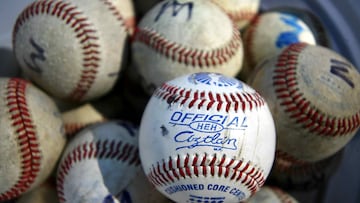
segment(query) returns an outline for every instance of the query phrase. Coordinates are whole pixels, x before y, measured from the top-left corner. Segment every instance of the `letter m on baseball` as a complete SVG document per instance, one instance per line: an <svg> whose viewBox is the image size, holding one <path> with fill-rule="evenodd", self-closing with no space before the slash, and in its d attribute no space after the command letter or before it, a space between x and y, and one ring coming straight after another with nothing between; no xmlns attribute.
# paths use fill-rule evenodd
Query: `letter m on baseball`
<svg viewBox="0 0 360 203"><path fill-rule="evenodd" d="M29 56L30 56L31 62L31 63L24 59L24 61L29 69L33 70L34 71L39 74L43 73L42 72L42 70L40 67L37 63L39 61L45 61L46 59L45 54L45 50L39 45L35 42L33 38L30 38L29 43L30 41L30 45L31 44L35 51L31 52Z"/></svg>
<svg viewBox="0 0 360 203"><path fill-rule="evenodd" d="M331 64L330 72L335 75L342 79L345 82L352 88L354 88L354 84L350 77L351 77L349 71L352 67L347 63L335 59L331 59L330 61L332 65Z"/></svg>
<svg viewBox="0 0 360 203"><path fill-rule="evenodd" d="M187 8L187 20L190 20L191 18L192 11L193 7L193 2L181 3L175 0L171 1L169 1L164 3L161 7L159 12L155 19L155 22L159 20L159 19L164 13L168 8L172 9L172 17L174 17L178 15L184 8Z"/></svg>

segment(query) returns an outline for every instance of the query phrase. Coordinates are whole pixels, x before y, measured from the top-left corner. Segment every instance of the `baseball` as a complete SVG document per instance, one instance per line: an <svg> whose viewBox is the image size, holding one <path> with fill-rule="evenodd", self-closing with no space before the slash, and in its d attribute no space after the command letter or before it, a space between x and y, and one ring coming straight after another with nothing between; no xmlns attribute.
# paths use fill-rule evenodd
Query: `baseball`
<svg viewBox="0 0 360 203"><path fill-rule="evenodd" d="M183 75L203 71L220 73L229 76L234 76L241 70L243 55L243 50L242 43L239 32L231 20L219 7L207 0L186 1L184 0L166 0L157 4L149 11L145 15L140 21L132 44L133 62L136 70L143 79L141 81L146 91L151 93L164 82Z"/></svg>
<svg viewBox="0 0 360 203"><path fill-rule="evenodd" d="M298 43L289 46L277 56L273 57L262 64L261 68L257 69L248 84L258 91L264 96L269 105L276 124L277 140L277 150L281 152L291 159L301 162L315 162L326 158L332 155L344 147L356 133L360 125L360 75L356 68L346 59L330 49L324 47L302 43Z"/></svg>
<svg viewBox="0 0 360 203"><path fill-rule="evenodd" d="M117 120L115 121L109 121L88 127L78 133L69 143L66 147L59 164L57 174L57 192L60 202L69 202L73 203L88 202L94 203L105 202L120 202L117 197L135 176L136 172L140 170L140 161L138 151L138 130L131 123L123 121Z"/></svg>
<svg viewBox="0 0 360 203"><path fill-rule="evenodd" d="M307 191L314 190L321 188L335 173L340 165L343 157L343 150L340 151L329 157L316 162L306 162L297 160L280 151L276 151L275 156L275 160L271 172L268 177L267 182L271 182L269 183L280 186L286 189Z"/></svg>
<svg viewBox="0 0 360 203"><path fill-rule="evenodd" d="M272 117L265 100L251 87L236 79L222 74L200 72L179 77L165 83L155 91L146 107L140 124L139 147L143 170L152 184L162 193L175 202L202 202L206 201L227 202L237 202L245 200L262 186L268 175L273 163L275 150L275 129Z"/></svg>
<svg viewBox="0 0 360 203"><path fill-rule="evenodd" d="M93 99L105 95L114 85L126 57L126 44L128 35L133 32L134 24L134 13L131 0L96 0L92 1L84 0L40 0L32 3L19 14L13 30L13 48L17 59L24 73L33 81L52 96L66 100L77 101L83 101Z"/></svg>
<svg viewBox="0 0 360 203"><path fill-rule="evenodd" d="M3 201L15 198L29 191L42 183L49 177L55 166L65 145L66 140L64 134L63 123L59 112L53 100L41 90L24 80L17 78L0 78L0 93L1 97L0 102L0 127L1 131L0 136L0 166L0 201Z"/></svg>
<svg viewBox="0 0 360 203"><path fill-rule="evenodd" d="M77 133L82 129L90 125L92 125L98 123L104 122L108 119L98 111L97 111L91 103L86 103L84 104L79 106L73 109L66 111L62 113L62 117L64 124L65 132L67 136L71 136L76 134Z"/></svg>
<svg viewBox="0 0 360 203"><path fill-rule="evenodd" d="M227 13L237 26L238 29L241 30L247 26L251 21L258 13L260 5L260 0L210 0L213 2L223 9L224 12Z"/></svg>
<svg viewBox="0 0 360 203"><path fill-rule="evenodd" d="M246 201L246 203L298 203L298 202L294 197L283 190L281 188L273 186L264 186L253 196Z"/></svg>
<svg viewBox="0 0 360 203"><path fill-rule="evenodd" d="M244 65L241 73L242 79L246 80L247 78L259 63L265 59L279 54L284 48L294 43L303 42L314 45L316 42L314 34L306 23L297 16L293 15L274 11L275 12L266 12L257 16L245 30L243 39L245 52Z"/></svg>
<svg viewBox="0 0 360 203"><path fill-rule="evenodd" d="M55 184L51 181L53 180L48 180L36 188L35 188L29 192L23 195L18 199L17 198L16 203L59 203Z"/></svg>

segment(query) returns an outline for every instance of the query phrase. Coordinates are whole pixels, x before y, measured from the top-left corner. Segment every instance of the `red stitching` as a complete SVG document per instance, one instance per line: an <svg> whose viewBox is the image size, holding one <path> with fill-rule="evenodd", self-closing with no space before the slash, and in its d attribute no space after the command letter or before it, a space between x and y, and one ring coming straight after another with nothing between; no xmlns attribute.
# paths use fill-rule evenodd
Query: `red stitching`
<svg viewBox="0 0 360 203"><path fill-rule="evenodd" d="M74 164L89 159L114 159L131 165L140 166L140 161L138 148L118 140L98 140L96 143L92 142L86 142L80 145L79 145L70 152L66 156L59 167L59 170L57 178L57 189L60 202L67 202L64 194L64 181L66 176L68 175Z"/></svg>
<svg viewBox="0 0 360 203"><path fill-rule="evenodd" d="M327 168L329 163L329 159L321 160L323 161L313 162L307 162L299 160L284 152L280 150L276 150L276 157L273 168L276 173L282 174L289 177L308 177L315 173L321 172L322 171L326 168Z"/></svg>
<svg viewBox="0 0 360 203"><path fill-rule="evenodd" d="M314 173L315 172L323 171L323 169L327 167L328 163L328 159L316 162L307 162L299 160L284 152L280 150L276 150L276 157L273 168L277 173L284 174L287 176L299 177L302 176L308 176Z"/></svg>
<svg viewBox="0 0 360 203"><path fill-rule="evenodd" d="M337 117L333 117L322 112L317 109L304 97L302 92L297 86L296 70L297 66L297 60L298 56L304 48L308 45L304 43L298 43L290 46L285 50L282 53L278 58L277 64L274 72L273 81L273 85L275 88L275 94L280 101L280 105L284 107L290 118L299 124L302 124L303 128L307 129L311 132L321 136L342 136L357 130L360 125L360 112L356 112L353 116L343 118Z"/></svg>
<svg viewBox="0 0 360 203"><path fill-rule="evenodd" d="M8 80L7 88L7 94L6 99L8 111L11 115L10 119L11 119L13 128L16 129L16 134L18 142L20 149L20 155L22 158L21 165L21 169L20 176L17 182L9 189L1 194L0 195L0 201L5 201L17 197L29 189L37 177L38 173L40 169L41 161L41 154L35 130L35 127L32 121L30 112L27 105L26 92L27 84L28 84L25 80L13 78Z"/></svg>
<svg viewBox="0 0 360 203"><path fill-rule="evenodd" d="M276 160L275 162L276 164L276 168L281 171L287 171L294 166L304 166L310 164L309 162L306 162L296 158L287 153L283 151L278 149L275 153Z"/></svg>
<svg viewBox="0 0 360 203"><path fill-rule="evenodd" d="M44 14L53 16L58 18L62 20L72 28L76 34L76 38L78 38L79 42L82 46L83 52L83 70L81 74L80 78L76 86L68 96L70 100L81 100L91 87L95 80L99 65L100 57L99 45L97 41L96 31L91 24L87 22L88 18L84 17L82 12L78 11L76 6L73 6L68 3L62 1L50 0L43 0L41 1L37 1L29 5L21 14L16 21L13 33L13 45L16 34L21 26L30 18L36 15Z"/></svg>
<svg viewBox="0 0 360 203"><path fill-rule="evenodd" d="M239 31L233 26L233 34L231 40L226 44L222 47L208 51L206 51L184 46L175 42L170 41L160 34L153 30L145 28L137 28L137 29L134 35L134 40L140 43L143 43L171 60L188 65L194 66L198 66L201 68L205 67L221 65L229 60L236 54L236 50L240 48L242 44Z"/></svg>
<svg viewBox="0 0 360 203"><path fill-rule="evenodd" d="M174 86L167 83L165 83L154 92L154 97L167 101L167 103L171 104L175 103L179 103L184 106L188 101L187 107L190 109L194 107L199 109L205 105L208 110L216 106L217 111L220 111L222 109L227 112L232 111L238 112L240 106L243 112L247 109L251 110L265 105L265 100L260 96L258 92L249 93L247 92L241 93L237 92L231 93L222 93L204 92L206 91L201 92L192 90L191 89L187 90L184 88Z"/></svg>
<svg viewBox="0 0 360 203"><path fill-rule="evenodd" d="M120 22L122 27L125 27L126 32L129 34L131 33L134 28L135 27L132 27L128 24L126 23L124 18L121 14L119 10L117 9L115 5L113 5L112 1L108 0L101 0L107 7L108 5L108 8L116 18L118 22L119 21Z"/></svg>
<svg viewBox="0 0 360 203"><path fill-rule="evenodd" d="M194 178L200 175L206 176L215 176L224 178L230 181L240 182L246 186L251 192L253 195L264 184L265 180L264 175L262 170L251 165L251 162L244 162L241 160L230 159L228 165L223 165L228 158L224 155L220 158L215 155L211 157L207 154L202 155L195 154L193 157L186 153L186 156L182 158L178 155L174 157L169 157L168 160L163 160L152 166L147 176L150 182L156 186L163 187L176 181L181 179ZM205 161L210 159L210 162Z"/></svg>

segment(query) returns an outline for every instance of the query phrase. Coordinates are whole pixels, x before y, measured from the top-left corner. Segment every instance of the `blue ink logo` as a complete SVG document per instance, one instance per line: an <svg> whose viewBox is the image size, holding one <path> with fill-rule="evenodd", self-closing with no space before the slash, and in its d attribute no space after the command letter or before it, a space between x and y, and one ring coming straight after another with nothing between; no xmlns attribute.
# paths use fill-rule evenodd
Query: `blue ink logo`
<svg viewBox="0 0 360 203"><path fill-rule="evenodd" d="M195 73L191 75L190 75L188 79L190 83L197 84L199 83L204 84L211 86L224 87L236 86L238 89L242 89L243 88L243 84L241 82L234 78L224 76L224 75L216 73L212 73L198 72L200 73Z"/></svg>
<svg viewBox="0 0 360 203"><path fill-rule="evenodd" d="M129 135L133 137L137 135L137 126L132 123L125 121L119 120L115 122L115 124L125 129L126 129L126 130L129 134Z"/></svg>
<svg viewBox="0 0 360 203"><path fill-rule="evenodd" d="M248 127L247 124L247 116L235 116L216 114L204 114L184 113L179 111L175 111L170 118L169 124L176 126L184 126L188 129L182 130L175 134L174 140L178 145L177 150L185 148L190 149L198 147L211 147L215 150L223 150L221 149L236 150L237 148L237 139L227 137L221 134L222 131L227 130L244 130Z"/></svg>
<svg viewBox="0 0 360 203"><path fill-rule="evenodd" d="M223 130L224 128L222 125L217 123L218 122L204 121L195 121L190 123L189 122L189 127L193 130L206 133L217 132L219 132Z"/></svg>
<svg viewBox="0 0 360 203"><path fill-rule="evenodd" d="M169 187L165 189L165 191L167 194L171 194L184 191L192 191L197 190L195 191L204 190L205 188L204 184L180 184L182 185L177 185L169 186Z"/></svg>
<svg viewBox="0 0 360 203"><path fill-rule="evenodd" d="M155 18L155 22L159 20L159 19L164 13L168 8L172 8L172 17L173 17L177 16L180 11L182 11L182 9L187 8L187 12L188 12L187 16L187 20L190 20L191 18L193 6L193 2L181 3L175 0L171 1L173 2L169 1L165 2L161 7L159 12Z"/></svg>
<svg viewBox="0 0 360 203"><path fill-rule="evenodd" d="M223 149L236 150L237 148L236 144L237 140L233 138L222 137L220 133L216 133L204 136L202 134L198 135L193 131L182 131L177 134L176 134L174 138L175 142L180 143L185 143L184 145L176 148L176 150L178 150L184 148L191 149L197 147L213 147L214 151L219 151Z"/></svg>
<svg viewBox="0 0 360 203"><path fill-rule="evenodd" d="M206 197L200 196L190 195L189 200L186 202L195 203L223 203L225 199L225 197Z"/></svg>
<svg viewBox="0 0 360 203"><path fill-rule="evenodd" d="M278 48L282 48L289 45L294 43L298 43L300 41L299 38L300 33L304 30L299 24L298 22L299 22L297 17L289 15L282 15L280 18L284 23L290 26L295 30L287 32L282 32L278 37L277 42L276 40L276 45Z"/></svg>

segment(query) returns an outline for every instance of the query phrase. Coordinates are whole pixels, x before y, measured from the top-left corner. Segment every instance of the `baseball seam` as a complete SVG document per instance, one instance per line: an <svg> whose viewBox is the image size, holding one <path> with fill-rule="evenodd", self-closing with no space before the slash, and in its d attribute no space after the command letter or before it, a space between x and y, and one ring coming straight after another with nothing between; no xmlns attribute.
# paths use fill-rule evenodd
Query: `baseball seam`
<svg viewBox="0 0 360 203"><path fill-rule="evenodd" d="M153 185L162 187L175 182L177 180L203 176L221 177L231 181L240 182L246 186L253 195L264 184L265 180L263 171L255 167L249 162L245 163L243 160L227 159L225 155L220 158L216 157L216 153L213 157L209 156L205 153L204 155L195 154L193 157L186 153L186 157L181 157L178 154L175 158L170 157L168 160L163 160L152 167L147 175L148 178ZM225 164L226 160L229 163Z"/></svg>
<svg viewBox="0 0 360 203"><path fill-rule="evenodd" d="M309 132L314 133L320 136L343 136L353 132L360 126L360 113L358 112L349 117L333 117L322 112L318 109L306 98L305 98L298 85L296 73L298 56L303 49L308 45L304 43L298 43L289 46L278 56L278 60L274 70L273 85L275 89L275 93L280 102L280 106L284 106L284 110L295 123L302 124L302 127L309 130Z"/></svg>
<svg viewBox="0 0 360 203"><path fill-rule="evenodd" d="M275 164L274 168L275 168L280 171L289 171L293 168L295 167L298 168L303 168L306 166L308 166L312 164L309 162L307 162L297 159L289 154L281 150L277 149L275 153Z"/></svg>
<svg viewBox="0 0 360 203"><path fill-rule="evenodd" d="M308 162L298 159L283 151L279 149L277 149L275 153L277 158L281 158L283 160L287 162L289 162L293 164L302 165L307 164Z"/></svg>
<svg viewBox="0 0 360 203"><path fill-rule="evenodd" d="M109 0L101 0L108 8L116 18L121 24L121 27L124 27L127 34L128 32L129 36L134 28L127 24L125 19L120 12L113 3Z"/></svg>
<svg viewBox="0 0 360 203"><path fill-rule="evenodd" d="M0 195L0 201L8 200L18 196L28 190L32 185L36 179L38 174L40 170L41 160L41 152L39 148L39 143L31 116L29 109L27 105L26 93L27 81L20 79L13 78L9 80L6 88L7 90L7 94L6 99L8 110L10 114L10 119L12 122L12 127L14 128L16 136L20 150L19 151L21 159L21 165L20 176L15 184L11 188Z"/></svg>
<svg viewBox="0 0 360 203"><path fill-rule="evenodd" d="M121 141L111 140L97 140L99 141L87 143L87 142L77 146L70 152L66 156L59 167L57 178L57 191L60 202L66 202L64 190L64 185L66 176L70 173L70 171L75 164L85 160L94 159L112 159L132 165L136 166L140 165L140 160L139 155L138 148L128 143L124 143Z"/></svg>
<svg viewBox="0 0 360 203"><path fill-rule="evenodd" d="M223 64L229 61L236 54L238 49L241 48L242 44L240 34L237 29L233 26L233 33L231 38L229 42L222 47L206 51L207 50L202 50L193 48L180 44L175 41L171 41L156 31L148 28L140 28L138 27L134 35L133 43L137 42L142 43L151 48L158 53L163 55L166 58L173 61L181 64L190 65L193 67L197 66L201 68L208 67L212 67Z"/></svg>
<svg viewBox="0 0 360 203"><path fill-rule="evenodd" d="M322 169L326 167L324 161L312 162L307 162L299 160L293 157L289 154L285 152L278 150L276 152L274 166L274 170L275 170L283 174L296 177L297 176L306 176L316 171L317 172L322 171Z"/></svg>
<svg viewBox="0 0 360 203"><path fill-rule="evenodd" d="M334 157L330 157L320 161L314 162L291 162L291 157L290 155L289 157L290 159L286 160L286 159L288 155L282 151L280 155L277 151L276 154L276 158L274 163L273 170L276 174L281 174L281 176L286 176L288 180L295 178L295 179L304 178L322 178L321 176L325 174L329 167L332 167L333 163ZM285 159L281 158L285 157ZM305 179L301 180L304 181Z"/></svg>
<svg viewBox="0 0 360 203"><path fill-rule="evenodd" d="M165 83L154 92L154 97L167 101L167 103L171 104L178 103L181 105L186 105L190 109L194 107L199 109L204 106L206 106L207 111L215 106L217 111L222 110L228 112L232 110L237 112L241 109L244 113L246 109L251 110L265 105L265 101L258 92L249 93L249 92L220 93L207 92L203 91L201 92L190 89L182 88Z"/></svg>

